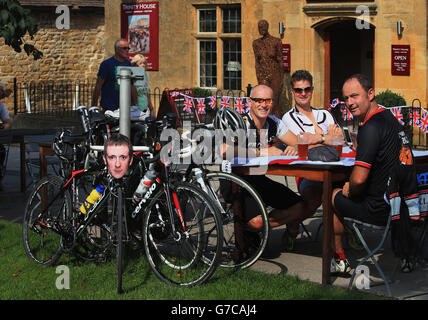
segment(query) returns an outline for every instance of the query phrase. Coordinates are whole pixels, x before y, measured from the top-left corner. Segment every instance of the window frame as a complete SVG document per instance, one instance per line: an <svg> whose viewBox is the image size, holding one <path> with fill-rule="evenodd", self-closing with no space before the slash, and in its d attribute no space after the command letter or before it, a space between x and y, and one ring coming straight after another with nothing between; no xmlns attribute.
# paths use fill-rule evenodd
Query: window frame
<svg viewBox="0 0 428 320"><path fill-rule="evenodd" d="M230 39L232 38L241 40L241 60L240 62L242 67L242 8L240 4L227 5L221 4L217 4L215 5L196 5L194 6L197 12L196 17L196 33L193 34L196 41L196 60L197 64L196 68L196 80L197 86L207 89L215 90L220 88L224 89L224 85L226 82L224 77L225 73L224 61L224 40ZM216 40L216 87L207 87L201 86L201 61L200 42L206 40ZM223 22L224 10L230 9L235 8L240 9L240 20L241 32L237 33L223 33ZM213 10L216 9L216 32L200 32L200 12L203 10ZM242 74L242 68L240 74L240 84L238 88L234 89L226 89L229 90L242 90L243 83Z"/></svg>
<svg viewBox="0 0 428 320"><path fill-rule="evenodd" d="M197 11L197 33L200 34L217 34L218 32L218 16L217 11L215 7L208 7L204 8L198 8ZM200 15L201 11L214 11L215 13L216 20L215 21L216 24L215 31L201 31L200 28Z"/></svg>

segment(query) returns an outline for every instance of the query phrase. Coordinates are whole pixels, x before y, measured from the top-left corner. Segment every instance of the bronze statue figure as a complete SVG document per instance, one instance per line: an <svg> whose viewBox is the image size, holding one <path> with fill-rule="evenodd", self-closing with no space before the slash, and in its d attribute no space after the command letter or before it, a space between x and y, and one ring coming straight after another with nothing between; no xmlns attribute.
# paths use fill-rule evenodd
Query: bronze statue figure
<svg viewBox="0 0 428 320"><path fill-rule="evenodd" d="M265 84L272 88L273 92L273 112L276 116L281 117L279 103L279 99L283 84L283 74L284 76L282 57L282 43L281 39L271 36L268 31L269 25L266 20L260 20L258 23L259 32L262 37L253 41L253 47L255 58L255 67L258 84Z"/></svg>

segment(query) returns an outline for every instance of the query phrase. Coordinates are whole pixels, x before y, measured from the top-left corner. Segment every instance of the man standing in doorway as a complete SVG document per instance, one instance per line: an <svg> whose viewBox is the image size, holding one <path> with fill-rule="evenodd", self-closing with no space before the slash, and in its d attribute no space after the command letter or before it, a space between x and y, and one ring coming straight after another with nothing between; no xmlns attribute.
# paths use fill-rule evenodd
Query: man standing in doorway
<svg viewBox="0 0 428 320"><path fill-rule="evenodd" d="M97 76L98 76L92 98L92 105L97 107L99 98L101 94L100 106L102 107L103 111L109 110L113 111L119 109L120 104L119 95L119 90L116 77L116 68L119 66L132 66L128 59L129 45L127 39L118 39L114 45L115 55L106 60L101 63Z"/></svg>

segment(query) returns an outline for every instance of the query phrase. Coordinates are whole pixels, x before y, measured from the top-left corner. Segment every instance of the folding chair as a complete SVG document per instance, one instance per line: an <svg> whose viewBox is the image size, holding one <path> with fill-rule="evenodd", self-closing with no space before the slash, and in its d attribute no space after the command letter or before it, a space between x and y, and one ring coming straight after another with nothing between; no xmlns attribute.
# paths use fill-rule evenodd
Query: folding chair
<svg viewBox="0 0 428 320"><path fill-rule="evenodd" d="M30 175L33 183L40 179L39 171L40 173L40 162L39 147L37 143L29 142L25 144L26 160L26 167ZM59 173L58 169L61 164L61 160L56 156L46 156L47 165L51 167L57 176Z"/></svg>
<svg viewBox="0 0 428 320"><path fill-rule="evenodd" d="M11 142L13 137L10 131L7 135L0 136L0 181L2 180L6 172L8 157Z"/></svg>
<svg viewBox="0 0 428 320"><path fill-rule="evenodd" d="M357 236L367 253L367 254L358 264L354 270L349 282L348 289L352 288L353 282L357 272L360 270L360 266L364 264L367 260L371 259L379 273L385 284L387 292L389 297L392 297L391 290L389 284L389 282L385 276L375 257L375 255L382 247L384 243L390 229L391 223L391 215L390 213L386 226L380 226L367 223L363 222L350 218L345 217L344 219L352 224L353 229L354 229ZM380 240L374 249L370 249L361 232L359 228L369 228L375 231L382 231L382 236ZM397 260L392 273L390 281L393 282L400 258L396 258Z"/></svg>

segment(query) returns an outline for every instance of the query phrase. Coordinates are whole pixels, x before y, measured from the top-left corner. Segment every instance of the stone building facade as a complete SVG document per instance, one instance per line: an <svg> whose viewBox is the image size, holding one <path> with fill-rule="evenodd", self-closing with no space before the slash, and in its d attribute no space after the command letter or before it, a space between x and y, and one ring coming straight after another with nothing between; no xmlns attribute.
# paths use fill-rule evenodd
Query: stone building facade
<svg viewBox="0 0 428 320"><path fill-rule="evenodd" d="M33 40L26 38L28 42L35 45L43 54L42 58L35 61L32 57L28 57L25 52L17 53L8 46L4 45L4 40L0 38L0 80L9 88L13 88L13 78L17 79L18 84L50 80L57 81L94 81L100 63L104 58L105 25L104 20L104 1L62 1L53 1L21 0L20 3L26 8L31 10L31 15L40 27ZM70 16L70 29L57 29L56 20L61 14L56 12L56 7L60 5L68 5ZM13 96L6 100L9 110L13 110Z"/></svg>
<svg viewBox="0 0 428 320"><path fill-rule="evenodd" d="M344 79L351 74L357 72L368 74L372 78L377 92L388 89L403 95L408 105L417 97L423 106L427 106L428 88L428 49L427 0L416 0L405 2L390 0L335 1L313 0L159 0L159 71L150 72L151 86L178 88L203 86L204 71L202 50L209 50L204 45L211 42L214 49L211 56L216 79L216 88L226 88L228 44L234 39L239 45L239 61L242 68L239 73L240 89L244 90L248 84L256 85L255 65L252 42L260 36L257 29L258 20L265 19L270 23L269 31L274 37L279 37L278 23L283 22L286 28L282 40L283 44L289 44L291 53L291 70L286 76L298 69L308 69L314 76L314 84L315 88L313 102L315 107L324 107L341 94L341 86ZM146 2L147 1L105 1L106 25L106 52L112 51L112 42L120 36L120 3ZM410 45L410 74L405 76L391 74L391 45ZM239 21L241 29L237 32L224 31L224 18L237 7L240 12ZM200 30L201 23L210 19L218 26L206 33ZM396 24L399 20L404 27L402 34L398 36Z"/></svg>
<svg viewBox="0 0 428 320"><path fill-rule="evenodd" d="M281 21L285 26L282 43L290 45L291 69L285 75L285 83L293 71L307 68L314 76L314 90L313 106L326 107L333 98L340 96L341 85L346 76L356 72L366 73L372 78L377 92L389 89L403 95L408 105L417 97L425 108L428 101L428 39L427 0L416 0L405 2L390 0L332 1L314 0L159 0L159 71L149 71L150 87L173 88L206 87L212 89L246 89L248 84L257 85L252 41L260 37L257 27L258 20L265 19L270 23L269 32L276 37L280 37L278 26ZM94 79L100 62L113 54L113 42L120 37L121 3L148 2L137 0L75 0L71 1L55 0L19 0L26 7L31 9L41 27L33 42L44 52L44 57L38 62L26 57L25 53L18 54L8 47L0 44L0 80L10 85L14 76L20 81L36 80ZM410 75L393 75L391 71L391 45L410 45ZM71 14L71 27L68 31L55 29L55 5L68 4ZM238 61L241 69L235 73L228 72L228 61ZM211 30L201 30L201 26L209 21L215 25ZM396 24L399 20L404 27L402 34L398 36ZM224 30L225 23L240 28Z"/></svg>

